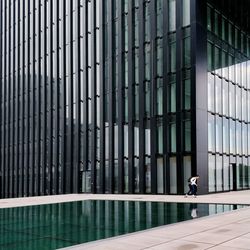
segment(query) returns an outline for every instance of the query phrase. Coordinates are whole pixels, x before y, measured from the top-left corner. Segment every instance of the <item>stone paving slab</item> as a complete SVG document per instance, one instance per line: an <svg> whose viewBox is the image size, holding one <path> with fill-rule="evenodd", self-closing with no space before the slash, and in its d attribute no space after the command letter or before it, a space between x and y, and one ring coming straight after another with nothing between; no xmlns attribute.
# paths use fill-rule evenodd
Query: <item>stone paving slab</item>
<svg viewBox="0 0 250 250"><path fill-rule="evenodd" d="M93 199L100 200L122 200L147 201L170 202L198 203L203 203L239 204L243 204L250 205L250 190L243 190L245 191L240 191L221 193L212 194L204 195L197 196L197 198L189 197L185 198L181 195L143 195L135 194L131 195L125 194L121 195L111 194L70 194L60 195L42 196L28 197L16 198L0 199L0 208L14 207L25 206L37 205L57 203L64 202L76 201L81 200L89 200Z"/></svg>

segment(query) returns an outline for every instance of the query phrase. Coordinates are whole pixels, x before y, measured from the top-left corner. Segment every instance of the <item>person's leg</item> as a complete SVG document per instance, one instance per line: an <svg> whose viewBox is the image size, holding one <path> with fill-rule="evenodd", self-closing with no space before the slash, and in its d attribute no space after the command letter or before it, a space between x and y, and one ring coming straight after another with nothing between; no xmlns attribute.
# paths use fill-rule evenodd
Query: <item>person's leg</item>
<svg viewBox="0 0 250 250"><path fill-rule="evenodd" d="M195 187L193 187L194 189L193 194L196 198L197 192L197 186L196 185L192 185Z"/></svg>
<svg viewBox="0 0 250 250"><path fill-rule="evenodd" d="M194 195L195 193L195 185L191 185L191 195Z"/></svg>
<svg viewBox="0 0 250 250"><path fill-rule="evenodd" d="M188 185L189 189L187 193L186 193L184 197L189 197L187 196L191 194L191 184L189 183Z"/></svg>
<svg viewBox="0 0 250 250"><path fill-rule="evenodd" d="M190 195L192 194L192 187L190 183L189 186L189 190L187 194Z"/></svg>

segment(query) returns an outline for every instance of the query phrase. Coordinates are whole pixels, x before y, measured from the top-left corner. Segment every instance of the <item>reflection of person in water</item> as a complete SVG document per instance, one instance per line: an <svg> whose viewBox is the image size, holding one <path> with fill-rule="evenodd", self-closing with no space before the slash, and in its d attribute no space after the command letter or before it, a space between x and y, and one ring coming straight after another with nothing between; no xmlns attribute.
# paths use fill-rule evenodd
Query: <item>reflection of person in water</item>
<svg viewBox="0 0 250 250"><path fill-rule="evenodd" d="M193 203L191 203L190 206L190 214L193 219L198 217L198 215L197 204Z"/></svg>

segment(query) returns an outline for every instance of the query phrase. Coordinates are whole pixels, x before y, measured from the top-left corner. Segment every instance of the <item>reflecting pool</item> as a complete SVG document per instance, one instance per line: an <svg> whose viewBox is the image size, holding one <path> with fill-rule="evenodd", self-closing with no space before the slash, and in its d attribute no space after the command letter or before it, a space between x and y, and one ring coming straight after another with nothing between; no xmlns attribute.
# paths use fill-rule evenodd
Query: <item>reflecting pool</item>
<svg viewBox="0 0 250 250"><path fill-rule="evenodd" d="M0 209L0 249L38 250L55 249L82 243L111 237L164 225L183 221L231 210L237 209L244 206L240 205L204 204L175 203L153 202L131 201L115 201L87 200L82 201L33 206Z"/></svg>

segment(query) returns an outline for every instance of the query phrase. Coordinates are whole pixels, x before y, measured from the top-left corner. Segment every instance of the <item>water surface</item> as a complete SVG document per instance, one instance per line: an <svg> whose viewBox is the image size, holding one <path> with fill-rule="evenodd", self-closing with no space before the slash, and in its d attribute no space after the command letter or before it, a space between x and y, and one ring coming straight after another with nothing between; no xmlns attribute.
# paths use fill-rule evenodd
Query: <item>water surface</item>
<svg viewBox="0 0 250 250"><path fill-rule="evenodd" d="M52 204L11 208L0 209L0 249L23 250L44 250L55 249L106 238L129 233L168 224L179 222L235 209L242 207L241 205L203 204L175 203L153 202L131 201L115 201L88 200L82 201Z"/></svg>

